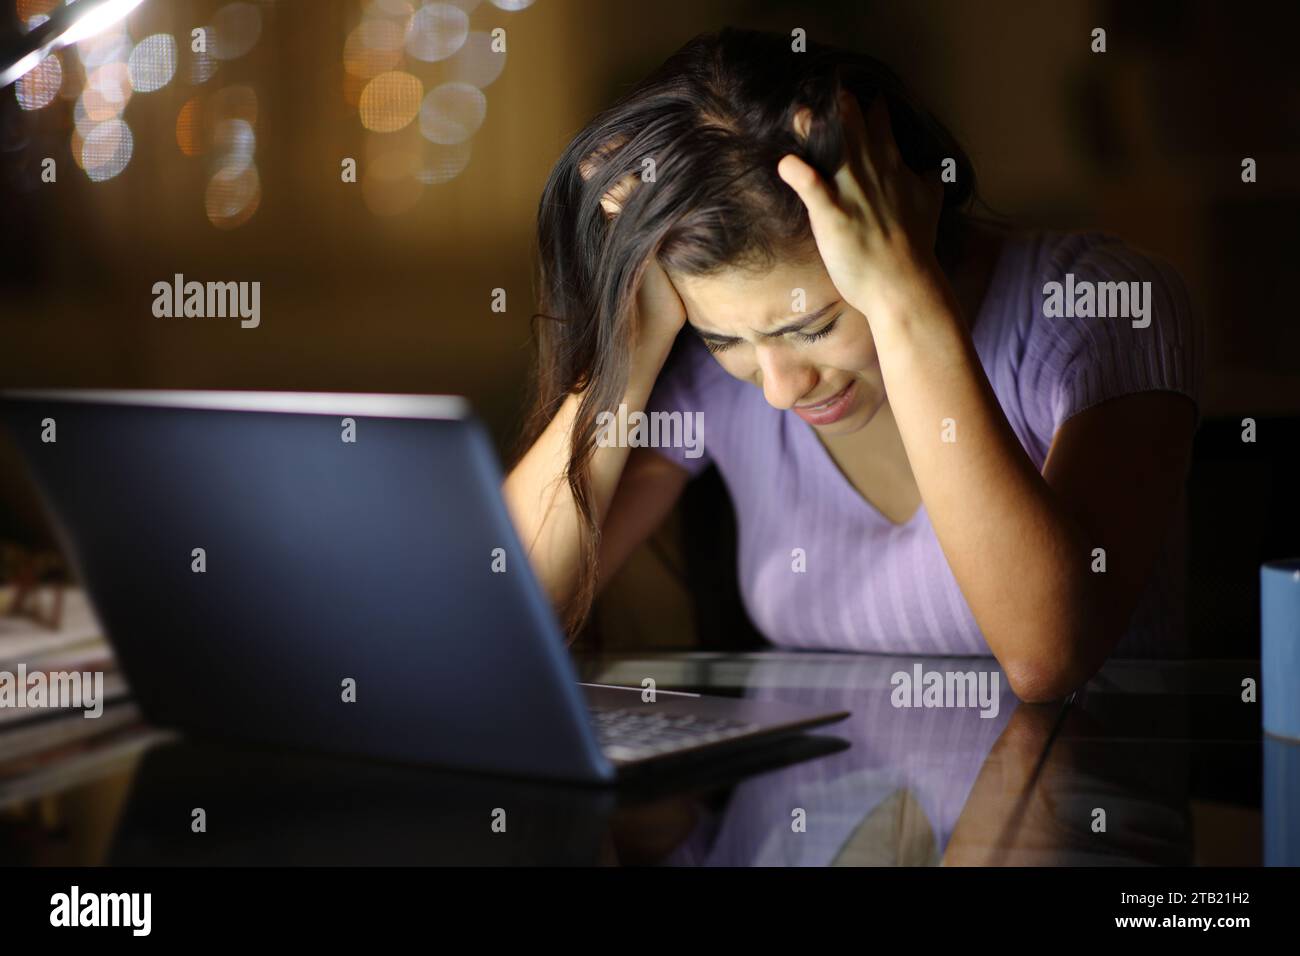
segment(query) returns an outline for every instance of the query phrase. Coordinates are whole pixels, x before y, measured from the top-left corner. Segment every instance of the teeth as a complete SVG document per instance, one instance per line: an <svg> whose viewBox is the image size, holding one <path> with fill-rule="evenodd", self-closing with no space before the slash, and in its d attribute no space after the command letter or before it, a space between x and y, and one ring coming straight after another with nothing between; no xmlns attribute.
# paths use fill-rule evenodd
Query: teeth
<svg viewBox="0 0 1300 956"><path fill-rule="evenodd" d="M827 408L831 404L835 402L842 396L844 389L841 389L841 391L825 402L818 405L805 407L805 411L813 411Z"/></svg>

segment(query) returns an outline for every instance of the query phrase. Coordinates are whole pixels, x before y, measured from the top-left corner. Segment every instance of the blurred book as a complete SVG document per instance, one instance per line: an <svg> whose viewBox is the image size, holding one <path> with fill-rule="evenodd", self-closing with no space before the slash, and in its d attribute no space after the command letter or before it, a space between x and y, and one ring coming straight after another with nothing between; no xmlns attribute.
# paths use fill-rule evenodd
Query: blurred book
<svg viewBox="0 0 1300 956"><path fill-rule="evenodd" d="M17 803L64 791L98 779L127 767L146 750L157 744L175 738L174 733L134 721L88 738L78 739L0 762L0 810ZM86 724L99 721L81 721Z"/></svg>
<svg viewBox="0 0 1300 956"><path fill-rule="evenodd" d="M0 805L56 791L92 778L110 763L145 746L158 732L147 726L130 698L129 689L84 590L69 587L64 593L59 627L53 629L37 620L14 614L0 614L0 671L15 685L21 673L26 683L13 689L25 695L34 675L64 672L102 673L103 680L93 708L103 707L99 717L88 717L85 697L77 707L0 706ZM0 609L12 606L13 587L0 587Z"/></svg>
<svg viewBox="0 0 1300 956"><path fill-rule="evenodd" d="M106 734L134 724L143 724L143 718L135 705L127 700L118 704L106 706L100 718L86 719L79 712L63 712L45 718L5 728L0 734L0 780L16 773L20 762L33 756L85 739Z"/></svg>
<svg viewBox="0 0 1300 956"><path fill-rule="evenodd" d="M103 637L103 630L83 589L67 588L64 593L60 627L52 629L31 618L10 614L0 615L0 670L14 670L14 665L20 662L27 664L29 669L56 652L76 650L73 659L112 659L112 648ZM0 585L0 607L8 607L12 600L14 588Z"/></svg>
<svg viewBox="0 0 1300 956"><path fill-rule="evenodd" d="M104 719L104 713L97 717L85 717L85 711L93 705L84 699L79 704L66 706L8 706L0 707L0 740L6 732L7 728L30 722L43 722L57 716L70 715L88 725L87 732L93 734L95 725ZM110 705L129 698L130 692L124 677L116 669L92 668L103 671L102 687L93 706L102 706L106 711ZM26 668L27 681L29 685L34 674L47 673L45 666L28 664ZM47 672L68 671L74 668L50 667ZM17 693L24 693L23 689L19 688ZM0 670L7 669L0 665Z"/></svg>

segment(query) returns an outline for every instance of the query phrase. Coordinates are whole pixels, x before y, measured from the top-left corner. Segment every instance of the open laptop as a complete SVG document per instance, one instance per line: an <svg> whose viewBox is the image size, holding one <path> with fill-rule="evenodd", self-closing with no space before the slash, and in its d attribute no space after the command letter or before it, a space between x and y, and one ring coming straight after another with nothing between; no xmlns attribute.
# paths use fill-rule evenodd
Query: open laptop
<svg viewBox="0 0 1300 956"><path fill-rule="evenodd" d="M392 760L601 784L840 720L849 714L737 699L579 683L552 608L533 575L500 495L502 475L486 433L461 397L281 392L44 390L0 392L0 416L32 471L58 534L92 599L143 715L153 723L201 733Z"/></svg>

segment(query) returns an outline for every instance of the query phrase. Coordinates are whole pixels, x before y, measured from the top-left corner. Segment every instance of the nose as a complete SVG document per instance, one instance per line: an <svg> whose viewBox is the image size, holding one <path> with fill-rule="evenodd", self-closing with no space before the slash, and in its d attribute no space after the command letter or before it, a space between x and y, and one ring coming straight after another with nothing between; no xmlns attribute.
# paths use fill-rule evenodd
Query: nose
<svg viewBox="0 0 1300 956"><path fill-rule="evenodd" d="M771 406L784 410L791 407L814 388L818 379L818 373L813 366L780 344L772 345L757 346L757 359L765 398Z"/></svg>

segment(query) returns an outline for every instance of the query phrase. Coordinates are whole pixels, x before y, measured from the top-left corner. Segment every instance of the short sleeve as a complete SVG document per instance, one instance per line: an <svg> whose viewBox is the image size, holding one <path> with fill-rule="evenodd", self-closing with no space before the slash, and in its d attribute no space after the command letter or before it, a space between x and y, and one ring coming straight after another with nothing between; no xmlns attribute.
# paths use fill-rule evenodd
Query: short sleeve
<svg viewBox="0 0 1300 956"><path fill-rule="evenodd" d="M1158 256L1132 248L1113 235L1092 233L1067 235L1043 258L1031 299L1035 306L1021 368L1022 402L1032 427L1047 445L1063 423L1079 412L1113 398L1146 391L1169 391L1185 395L1195 404L1196 423L1200 424L1204 357L1203 331L1180 274Z"/></svg>
<svg viewBox="0 0 1300 956"><path fill-rule="evenodd" d="M693 478L713 462L708 448L702 381L709 370L708 365L716 363L694 334L684 331L678 338L656 381L645 410L648 417L681 415L681 427L678 433L676 420L670 428L652 429L652 434L680 434L684 440L652 445L653 450L687 470Z"/></svg>

